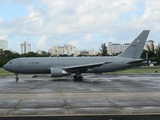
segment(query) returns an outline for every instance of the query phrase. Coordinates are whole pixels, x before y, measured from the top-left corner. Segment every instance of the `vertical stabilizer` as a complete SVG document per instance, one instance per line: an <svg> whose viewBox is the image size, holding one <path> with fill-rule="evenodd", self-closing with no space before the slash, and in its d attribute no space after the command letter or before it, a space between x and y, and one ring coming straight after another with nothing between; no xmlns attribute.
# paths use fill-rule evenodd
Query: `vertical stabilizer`
<svg viewBox="0 0 160 120"><path fill-rule="evenodd" d="M141 55L144 48L144 44L145 44L147 38L150 31L151 30L143 30L137 38L126 48L126 50L119 55L117 56L122 57L127 57L132 58L139 59Z"/></svg>

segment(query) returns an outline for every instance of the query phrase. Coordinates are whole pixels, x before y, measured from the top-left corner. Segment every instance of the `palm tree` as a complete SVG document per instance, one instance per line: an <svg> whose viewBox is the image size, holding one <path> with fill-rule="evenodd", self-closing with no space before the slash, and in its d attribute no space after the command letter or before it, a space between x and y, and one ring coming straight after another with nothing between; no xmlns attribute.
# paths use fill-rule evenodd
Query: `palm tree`
<svg viewBox="0 0 160 120"><path fill-rule="evenodd" d="M102 43L101 45L100 52L101 50L101 55L104 56L108 56L108 54L107 47L105 43Z"/></svg>

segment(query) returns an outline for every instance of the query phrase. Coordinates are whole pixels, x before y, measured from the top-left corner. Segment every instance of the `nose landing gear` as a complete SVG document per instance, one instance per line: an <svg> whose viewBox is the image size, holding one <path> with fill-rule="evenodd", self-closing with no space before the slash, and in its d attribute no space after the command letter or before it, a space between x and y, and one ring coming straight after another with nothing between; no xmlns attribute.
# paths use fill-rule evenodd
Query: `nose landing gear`
<svg viewBox="0 0 160 120"><path fill-rule="evenodd" d="M15 77L17 83L19 80L18 73L15 73L16 79Z"/></svg>

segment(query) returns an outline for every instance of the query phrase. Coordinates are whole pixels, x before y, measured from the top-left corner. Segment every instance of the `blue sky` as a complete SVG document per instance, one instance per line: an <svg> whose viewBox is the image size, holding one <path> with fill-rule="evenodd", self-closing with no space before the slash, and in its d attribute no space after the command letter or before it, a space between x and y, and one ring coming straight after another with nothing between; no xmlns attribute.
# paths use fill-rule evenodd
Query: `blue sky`
<svg viewBox="0 0 160 120"><path fill-rule="evenodd" d="M8 21L15 19L20 17L27 16L28 13L25 5L17 3L18 4L14 4L7 2L1 2L0 5L1 6L0 9L0 16L3 20Z"/></svg>
<svg viewBox="0 0 160 120"><path fill-rule="evenodd" d="M160 15L160 9L159 7L160 1L156 0L130 0L126 1L122 0L72 0L9 0L0 0L0 39L4 39L8 40L9 45L9 49L16 51L20 53L20 44L27 40L31 45L32 51L43 50L48 51L48 49L55 45L59 45L70 44L75 45L78 50L90 49L94 48L98 50L102 43L114 42L123 44L131 42L142 30L147 29L151 30L148 40L153 39L157 45L159 41L160 23L159 24Z"/></svg>

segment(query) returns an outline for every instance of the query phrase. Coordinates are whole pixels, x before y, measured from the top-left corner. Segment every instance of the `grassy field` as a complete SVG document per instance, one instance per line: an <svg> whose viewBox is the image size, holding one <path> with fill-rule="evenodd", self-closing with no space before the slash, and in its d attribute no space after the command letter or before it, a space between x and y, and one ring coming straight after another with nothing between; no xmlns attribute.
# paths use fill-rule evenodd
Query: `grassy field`
<svg viewBox="0 0 160 120"><path fill-rule="evenodd" d="M121 71L113 72L111 73L120 73L118 74L125 73L157 73L155 72L160 73L160 66L144 66L142 67L131 69Z"/></svg>
<svg viewBox="0 0 160 120"><path fill-rule="evenodd" d="M0 76L5 75L13 75L14 73L9 72L5 70L2 68L0 68Z"/></svg>
<svg viewBox="0 0 160 120"><path fill-rule="evenodd" d="M137 68L133 69L130 69L121 71L113 72L108 72L111 73L119 74L128 73L156 73L157 70L157 73L160 73L160 66L152 66L154 67L148 66L144 66L142 67ZM0 76L5 75L13 75L13 73L7 71L2 68L0 68Z"/></svg>

